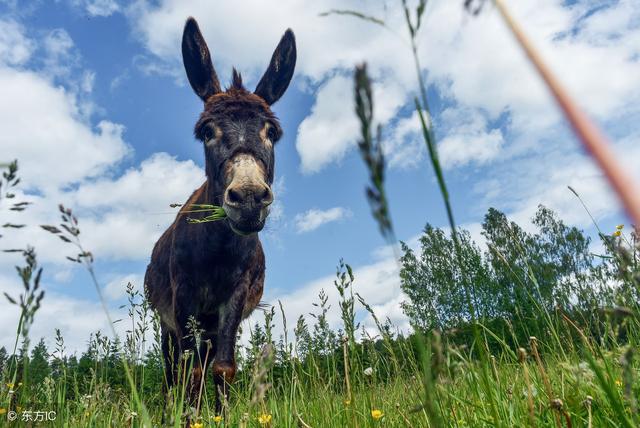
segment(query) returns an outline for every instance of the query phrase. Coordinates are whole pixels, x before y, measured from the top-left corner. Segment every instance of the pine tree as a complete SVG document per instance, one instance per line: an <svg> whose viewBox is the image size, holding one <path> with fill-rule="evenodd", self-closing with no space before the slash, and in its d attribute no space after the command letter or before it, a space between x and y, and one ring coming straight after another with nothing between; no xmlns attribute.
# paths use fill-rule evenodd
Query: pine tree
<svg viewBox="0 0 640 428"><path fill-rule="evenodd" d="M295 343L295 353L297 358L303 363L307 358L312 349L312 338L305 320L303 315L300 315L297 321L296 326L294 329Z"/></svg>
<svg viewBox="0 0 640 428"><path fill-rule="evenodd" d="M32 349L30 362L29 365L29 382L34 387L41 385L45 378L51 374L51 369L49 363L49 356L47 347L43 338L41 338L37 345Z"/></svg>
<svg viewBox="0 0 640 428"><path fill-rule="evenodd" d="M7 367L8 358L8 354L5 347L3 346L1 347L0 348L0 379L4 378L5 374L5 371Z"/></svg>

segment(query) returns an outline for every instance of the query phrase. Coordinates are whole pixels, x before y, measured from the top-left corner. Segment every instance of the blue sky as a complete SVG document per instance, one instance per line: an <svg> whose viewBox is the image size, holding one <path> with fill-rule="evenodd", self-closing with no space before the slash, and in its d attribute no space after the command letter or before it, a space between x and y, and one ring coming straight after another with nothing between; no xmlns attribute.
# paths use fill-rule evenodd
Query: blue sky
<svg viewBox="0 0 640 428"><path fill-rule="evenodd" d="M332 291L332 274L341 256L356 268L356 287L383 317L406 329L395 262L378 233L364 196L367 174L355 148L358 130L353 111L351 75L354 65L366 59L375 80L376 116L382 124L389 169L387 185L397 237L412 242L427 222L445 227L445 214L411 104L417 82L398 3L326 0L311 4L297 0L228 2L161 0L157 1L67 0L32 2L30 7L6 0L0 2L0 95L0 146L3 160L19 158L24 178L24 197L34 202L23 219L31 226L2 238L3 247L34 244L45 268L46 299L34 327L34 336L51 336L54 327L61 327L71 350L81 347L91 332L106 326L86 273L63 260L70 251L36 226L56 222L55 208L60 201L77 210L86 247L96 253L98 275L113 311L118 313L127 280L140 287L152 245L173 218L170 202L183 202L203 180L203 148L191 135L202 104L186 82L178 45L184 21L190 14L198 19L222 83L229 82L232 65L242 72L248 87L255 86L285 28L292 27L298 40L297 74L285 96L274 106L286 133L276 148L276 206L262 237L267 257L266 302L282 300L290 320L309 312L320 288ZM434 125L457 220L478 238L481 219L490 205L502 210L518 222L526 223L540 202L551 207L570 223L594 232L587 215L565 187L570 184L580 192L605 230L625 221L616 199L569 132L552 100L490 6L478 19L464 14L460 2L431 2L419 40L419 51L429 89ZM622 163L636 171L640 156L637 128L640 93L640 8L631 1L531 1L508 2L547 60L583 106L611 136ZM346 17L318 17L319 12L337 8L354 8L384 19L391 31ZM20 289L11 266L20 260L5 256L0 262L0 289L13 293ZM11 333L17 319L14 310L0 314L0 326ZM5 345L13 339L9 333L0 338ZM367 328L372 320L361 316Z"/></svg>

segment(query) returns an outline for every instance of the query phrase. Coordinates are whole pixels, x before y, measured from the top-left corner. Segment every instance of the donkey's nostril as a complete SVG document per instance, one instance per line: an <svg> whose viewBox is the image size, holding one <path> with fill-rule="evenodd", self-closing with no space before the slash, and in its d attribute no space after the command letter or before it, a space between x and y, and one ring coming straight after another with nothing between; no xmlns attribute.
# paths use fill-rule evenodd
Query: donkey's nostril
<svg viewBox="0 0 640 428"><path fill-rule="evenodd" d="M229 188L227 191L225 199L227 203L227 204L234 205L238 205L243 203L243 194L241 190L239 189Z"/></svg>
<svg viewBox="0 0 640 428"><path fill-rule="evenodd" d="M266 206L267 205L271 204L273 201L273 195L269 187L265 186L265 187L255 193L255 198L256 202Z"/></svg>

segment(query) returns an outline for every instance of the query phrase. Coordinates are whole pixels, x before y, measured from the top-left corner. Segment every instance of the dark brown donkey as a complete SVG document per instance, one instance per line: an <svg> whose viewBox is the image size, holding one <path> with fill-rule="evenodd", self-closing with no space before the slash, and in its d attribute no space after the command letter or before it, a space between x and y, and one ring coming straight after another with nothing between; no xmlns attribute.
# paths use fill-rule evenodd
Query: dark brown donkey
<svg viewBox="0 0 640 428"><path fill-rule="evenodd" d="M263 228L273 197L271 186L274 176L274 146L282 134L282 130L270 106L283 95L293 75L296 59L295 39L291 30L287 30L276 48L268 68L253 93L243 87L241 76L234 69L232 85L225 92L221 89L206 43L195 20L189 17L185 25L182 42L183 61L190 85L204 103L204 109L195 126L194 136L204 144L206 180L191 196L173 223L155 244L145 278L146 293L152 305L160 314L162 334L162 348L169 387L175 383L180 358L188 349L195 354L195 367L191 381L191 390L197 392L206 370L200 363L205 361L206 345L200 346L199 359L194 341L187 328L190 317L197 320L199 329L203 330L202 340L211 340L212 347L209 353L216 390L227 390L225 382L232 382L236 371L235 344L239 323L257 307L262 295L265 272L265 258L257 232ZM188 225L185 212L191 203L222 205L228 215L224 221ZM221 399L217 393L216 406L220 409Z"/></svg>

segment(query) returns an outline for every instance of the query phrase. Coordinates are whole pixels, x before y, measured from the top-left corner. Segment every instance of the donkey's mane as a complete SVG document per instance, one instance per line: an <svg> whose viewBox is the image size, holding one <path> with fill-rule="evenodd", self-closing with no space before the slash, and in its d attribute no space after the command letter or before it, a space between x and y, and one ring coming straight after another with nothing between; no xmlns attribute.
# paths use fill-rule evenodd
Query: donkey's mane
<svg viewBox="0 0 640 428"><path fill-rule="evenodd" d="M234 66L232 73L232 83L231 87L226 90L233 88L234 89L245 90L242 79L241 73L237 71Z"/></svg>

